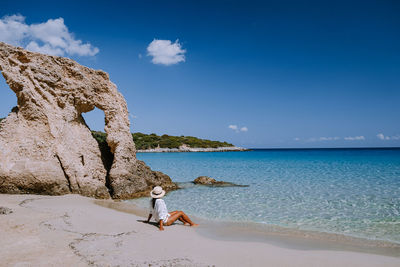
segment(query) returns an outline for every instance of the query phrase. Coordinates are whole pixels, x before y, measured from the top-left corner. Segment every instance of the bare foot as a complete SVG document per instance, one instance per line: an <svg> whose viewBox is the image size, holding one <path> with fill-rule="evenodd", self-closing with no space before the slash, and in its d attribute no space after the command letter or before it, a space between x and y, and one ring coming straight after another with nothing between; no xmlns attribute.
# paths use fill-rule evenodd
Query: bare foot
<svg viewBox="0 0 400 267"><path fill-rule="evenodd" d="M199 224L192 224L191 227L195 227L199 226Z"/></svg>

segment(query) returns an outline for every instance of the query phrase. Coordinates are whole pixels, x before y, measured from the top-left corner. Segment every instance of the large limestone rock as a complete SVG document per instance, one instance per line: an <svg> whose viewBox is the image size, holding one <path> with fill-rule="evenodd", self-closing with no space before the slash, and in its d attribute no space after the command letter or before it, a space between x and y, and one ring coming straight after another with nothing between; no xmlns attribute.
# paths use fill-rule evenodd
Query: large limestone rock
<svg viewBox="0 0 400 267"><path fill-rule="evenodd" d="M0 69L7 83L17 96L18 105L0 125L0 193L33 193L57 195L68 193L74 193L101 198L128 198L148 192L154 185L161 185L168 189L176 188L169 177L161 173L152 171L142 162L136 160L135 148L130 131L127 106L123 97L118 91L115 84L110 81L107 73L82 66L71 59L34 53L0 42ZM93 137L81 114L92 110L96 107L105 113L105 130L107 134L107 143L113 156L112 163L103 162L99 145Z"/></svg>

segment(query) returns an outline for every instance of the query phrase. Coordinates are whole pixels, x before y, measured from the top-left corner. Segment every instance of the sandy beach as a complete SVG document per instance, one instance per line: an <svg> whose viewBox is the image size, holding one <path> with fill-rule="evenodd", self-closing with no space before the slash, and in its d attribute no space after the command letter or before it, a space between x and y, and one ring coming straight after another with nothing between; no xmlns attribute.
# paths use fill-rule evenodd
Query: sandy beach
<svg viewBox="0 0 400 267"><path fill-rule="evenodd" d="M252 0L220 1L33 1L1 0L0 16L0 267L128 266L295 267L400 267L400 48L400 1L294 1ZM147 221L150 212L154 221Z"/></svg>
<svg viewBox="0 0 400 267"><path fill-rule="evenodd" d="M348 251L327 250L305 247L301 249L301 244L296 248L283 247L267 241L262 242L244 238L246 233L238 240L212 238L202 233L211 225L201 225L197 228L188 227L178 223L161 232L155 225L144 223L146 213L130 204L110 200L101 201L72 194L61 196L19 195L0 194L0 206L10 208L13 212L6 215L0 215L0 227L1 231L0 248L1 266L168 266L400 266L400 257Z"/></svg>

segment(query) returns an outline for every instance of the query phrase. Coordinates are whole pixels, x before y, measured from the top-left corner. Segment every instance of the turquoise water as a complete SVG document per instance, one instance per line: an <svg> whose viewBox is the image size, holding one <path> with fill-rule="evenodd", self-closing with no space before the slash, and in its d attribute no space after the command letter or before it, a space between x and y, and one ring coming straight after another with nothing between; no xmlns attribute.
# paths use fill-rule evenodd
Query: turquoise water
<svg viewBox="0 0 400 267"><path fill-rule="evenodd" d="M224 221L249 221L285 227L300 230L311 230L400 243L400 149L337 149L333 150L259 150L243 152L193 153L138 153L137 157L147 163L152 169L159 170L169 175L175 182L188 182L203 174L220 180L249 185L248 187L214 188L182 184L188 188L169 193L165 198L169 210L183 210L190 214L209 219ZM131 201L141 206L148 206L148 197Z"/></svg>

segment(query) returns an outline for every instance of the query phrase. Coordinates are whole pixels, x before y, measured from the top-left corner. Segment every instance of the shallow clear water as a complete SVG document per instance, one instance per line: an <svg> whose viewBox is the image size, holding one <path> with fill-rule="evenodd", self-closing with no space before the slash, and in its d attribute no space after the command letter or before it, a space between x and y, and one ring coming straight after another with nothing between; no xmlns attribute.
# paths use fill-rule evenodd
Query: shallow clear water
<svg viewBox="0 0 400 267"><path fill-rule="evenodd" d="M249 221L269 224L303 230L314 230L389 241L400 243L400 149L373 149L369 150L347 149L339 150L259 150L244 152L194 153L138 153L137 157L147 163L153 169L164 172L177 182L189 182L202 175L249 186L245 187L214 188L188 185L186 189L171 192L165 198L169 210L183 210L190 214L209 219L227 221ZM141 206L147 207L149 203L148 198L131 200Z"/></svg>

